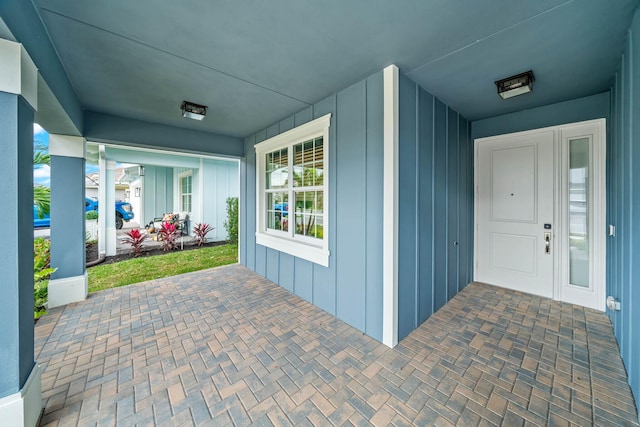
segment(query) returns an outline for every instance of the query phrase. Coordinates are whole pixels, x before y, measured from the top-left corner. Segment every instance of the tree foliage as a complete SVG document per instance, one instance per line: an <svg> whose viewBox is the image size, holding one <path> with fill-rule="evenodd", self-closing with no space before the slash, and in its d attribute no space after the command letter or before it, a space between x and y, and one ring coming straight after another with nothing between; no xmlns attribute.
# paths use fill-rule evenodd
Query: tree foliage
<svg viewBox="0 0 640 427"><path fill-rule="evenodd" d="M34 192L34 202L39 218L42 218L50 213L50 188L39 185L34 185L33 194ZM44 151L34 150L33 161L34 166L39 165L50 165L50 157L48 153Z"/></svg>

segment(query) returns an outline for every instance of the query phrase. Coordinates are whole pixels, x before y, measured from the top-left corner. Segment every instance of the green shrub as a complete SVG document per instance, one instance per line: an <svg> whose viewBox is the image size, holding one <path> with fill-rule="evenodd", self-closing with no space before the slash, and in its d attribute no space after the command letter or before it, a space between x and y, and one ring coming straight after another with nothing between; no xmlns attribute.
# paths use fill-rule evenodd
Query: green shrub
<svg viewBox="0 0 640 427"><path fill-rule="evenodd" d="M50 241L42 237L34 239L34 318L36 319L47 313L46 310L46 305L48 298L48 287L49 277L56 269L50 267Z"/></svg>
<svg viewBox="0 0 640 427"><path fill-rule="evenodd" d="M230 197L226 199L227 215L227 219L224 223L224 226L227 232L228 236L228 241L233 244L238 244L238 197Z"/></svg>
<svg viewBox="0 0 640 427"><path fill-rule="evenodd" d="M48 280L42 280L34 283L34 319L36 319L47 313L46 309L46 305L48 300Z"/></svg>
<svg viewBox="0 0 640 427"><path fill-rule="evenodd" d="M86 213L86 220L94 220L98 219L98 211L94 210L92 210L87 212Z"/></svg>

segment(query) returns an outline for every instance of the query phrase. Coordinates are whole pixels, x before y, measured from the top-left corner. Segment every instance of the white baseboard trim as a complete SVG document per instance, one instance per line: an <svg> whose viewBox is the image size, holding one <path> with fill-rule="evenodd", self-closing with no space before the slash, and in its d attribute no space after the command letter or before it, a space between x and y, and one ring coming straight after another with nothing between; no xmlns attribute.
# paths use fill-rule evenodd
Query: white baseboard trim
<svg viewBox="0 0 640 427"><path fill-rule="evenodd" d="M10 427L33 427L37 425L42 411L41 380L41 367L36 363L31 372L23 388L19 391L13 394L0 399L0 425Z"/></svg>
<svg viewBox="0 0 640 427"><path fill-rule="evenodd" d="M85 300L88 294L88 275L86 271L83 275L73 277L50 280L48 286L48 307L51 308Z"/></svg>

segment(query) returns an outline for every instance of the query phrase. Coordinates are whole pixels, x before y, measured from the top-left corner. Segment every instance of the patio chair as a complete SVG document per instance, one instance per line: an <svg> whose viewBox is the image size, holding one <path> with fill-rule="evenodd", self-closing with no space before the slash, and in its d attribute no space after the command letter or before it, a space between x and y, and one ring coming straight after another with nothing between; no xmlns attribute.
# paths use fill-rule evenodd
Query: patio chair
<svg viewBox="0 0 640 427"><path fill-rule="evenodd" d="M159 217L154 218L153 220L147 227L153 226L156 232L161 228L163 222L167 222L173 224L175 224L180 231L182 236L188 235L190 222L188 212L174 212L170 213L166 213Z"/></svg>

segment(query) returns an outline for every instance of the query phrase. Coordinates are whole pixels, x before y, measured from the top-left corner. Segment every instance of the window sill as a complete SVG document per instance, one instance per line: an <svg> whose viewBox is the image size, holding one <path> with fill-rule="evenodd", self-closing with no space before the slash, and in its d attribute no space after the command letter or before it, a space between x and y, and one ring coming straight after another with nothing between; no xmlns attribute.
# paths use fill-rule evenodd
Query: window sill
<svg viewBox="0 0 640 427"><path fill-rule="evenodd" d="M323 266L328 268L330 252L322 247L317 247L294 240L278 237L263 233L256 232L256 243L266 247L298 257Z"/></svg>

